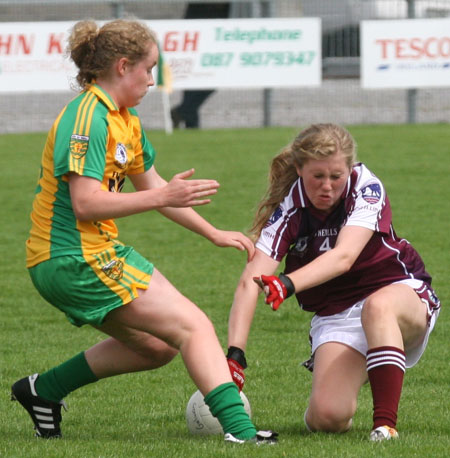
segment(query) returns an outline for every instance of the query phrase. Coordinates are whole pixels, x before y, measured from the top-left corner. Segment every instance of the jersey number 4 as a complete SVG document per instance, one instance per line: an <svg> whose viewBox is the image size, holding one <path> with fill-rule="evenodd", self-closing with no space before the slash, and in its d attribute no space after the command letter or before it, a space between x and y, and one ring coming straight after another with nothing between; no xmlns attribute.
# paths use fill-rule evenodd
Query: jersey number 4
<svg viewBox="0 0 450 458"><path fill-rule="evenodd" d="M326 237L319 248L319 251L323 252L324 251L329 251L331 249L329 237Z"/></svg>

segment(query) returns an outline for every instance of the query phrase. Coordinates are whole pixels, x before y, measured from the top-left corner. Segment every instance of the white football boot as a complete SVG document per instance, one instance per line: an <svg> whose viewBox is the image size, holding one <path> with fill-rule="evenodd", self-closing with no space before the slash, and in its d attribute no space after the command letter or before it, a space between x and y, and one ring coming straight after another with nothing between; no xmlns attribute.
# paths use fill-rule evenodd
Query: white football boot
<svg viewBox="0 0 450 458"><path fill-rule="evenodd" d="M387 426L380 426L373 430L372 430L369 437L370 441L378 442L393 439L397 439L398 437L398 433L395 428L394 428Z"/></svg>
<svg viewBox="0 0 450 458"><path fill-rule="evenodd" d="M230 433L225 433L224 438L225 442L230 442L240 444L249 443L253 443L257 445L266 444L272 445L277 443L278 439L278 433L268 430L270 431L258 431L255 436L247 440L239 439L234 436Z"/></svg>

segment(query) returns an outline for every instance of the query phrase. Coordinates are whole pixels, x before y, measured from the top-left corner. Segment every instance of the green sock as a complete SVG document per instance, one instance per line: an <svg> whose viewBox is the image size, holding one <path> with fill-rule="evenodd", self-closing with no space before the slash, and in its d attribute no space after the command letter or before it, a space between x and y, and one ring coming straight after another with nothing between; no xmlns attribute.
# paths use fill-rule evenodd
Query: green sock
<svg viewBox="0 0 450 458"><path fill-rule="evenodd" d="M230 433L239 439L244 440L249 439L255 436L257 431L244 408L244 405L239 393L237 386L232 382L228 382L218 386L205 396L204 401L209 407L211 412L219 421L225 433Z"/></svg>
<svg viewBox="0 0 450 458"><path fill-rule="evenodd" d="M98 379L92 371L87 362L84 352L79 353L79 354L58 366L55 367L40 375L36 381L35 388L38 395L50 401L57 402L61 400L71 392L87 384L98 381Z"/></svg>

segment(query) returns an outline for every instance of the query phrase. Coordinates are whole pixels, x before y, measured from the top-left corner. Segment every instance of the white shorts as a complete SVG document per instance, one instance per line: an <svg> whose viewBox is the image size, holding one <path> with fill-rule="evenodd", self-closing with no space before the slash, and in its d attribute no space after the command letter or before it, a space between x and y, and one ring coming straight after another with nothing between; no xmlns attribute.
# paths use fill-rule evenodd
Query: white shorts
<svg viewBox="0 0 450 458"><path fill-rule="evenodd" d="M321 345L328 342L340 342L353 348L359 352L365 357L368 349L367 340L361 322L361 313L366 299L358 302L351 307L338 314L327 316L321 316L315 315L311 322L310 338L311 340L311 354L313 355L317 348ZM419 280L406 280L398 282L411 286L417 293L426 306L429 318L429 322L428 328L423 340L417 347L410 349L406 352L406 367L411 368L419 361L427 345L430 334L434 327L440 311L439 305L439 301L431 289ZM312 370L313 364L313 359L303 363L308 369Z"/></svg>

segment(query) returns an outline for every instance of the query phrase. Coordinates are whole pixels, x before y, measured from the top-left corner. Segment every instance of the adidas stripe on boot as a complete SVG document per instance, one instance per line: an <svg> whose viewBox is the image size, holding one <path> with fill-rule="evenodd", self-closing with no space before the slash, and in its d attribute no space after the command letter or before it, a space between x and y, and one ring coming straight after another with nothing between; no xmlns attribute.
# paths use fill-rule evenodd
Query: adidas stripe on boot
<svg viewBox="0 0 450 458"><path fill-rule="evenodd" d="M43 399L37 393L35 389L35 383L39 375L35 374L19 380L12 385L11 390L11 400L16 400L25 408L33 420L36 436L49 439L54 438L59 438L62 436L60 426L62 420L61 413L61 407L68 411L64 401L57 403Z"/></svg>

